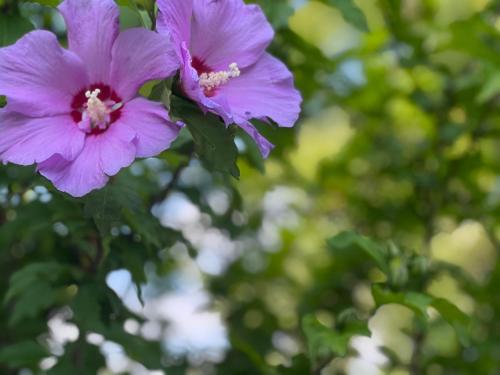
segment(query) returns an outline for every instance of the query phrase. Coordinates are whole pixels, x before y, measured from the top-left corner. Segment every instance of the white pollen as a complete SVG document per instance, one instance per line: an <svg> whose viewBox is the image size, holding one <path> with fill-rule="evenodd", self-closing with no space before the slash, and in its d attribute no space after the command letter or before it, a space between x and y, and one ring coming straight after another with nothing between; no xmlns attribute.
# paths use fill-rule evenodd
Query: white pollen
<svg viewBox="0 0 500 375"><path fill-rule="evenodd" d="M214 72L206 73L202 73L199 78L199 85L207 91L211 91L227 83L230 79L239 77L242 74L236 62L229 65L229 70L223 71Z"/></svg>
<svg viewBox="0 0 500 375"><path fill-rule="evenodd" d="M101 91L99 88L92 91L89 90L85 92L85 96L88 100L87 101L82 109L82 120L79 124L80 129L86 132L91 132L92 130L97 128L103 130L107 129L111 121L110 114L115 111L123 107L123 103L121 102L117 103L111 100L102 101L99 97Z"/></svg>
<svg viewBox="0 0 500 375"><path fill-rule="evenodd" d="M100 89L96 89L93 91L88 90L85 94L85 95L89 100L92 99L98 99L98 95L102 92L101 91Z"/></svg>
<svg viewBox="0 0 500 375"><path fill-rule="evenodd" d="M101 92L100 88L93 91L87 91L85 95L88 99L86 106L86 110L88 117L89 117L93 127L97 127L102 128L106 126L109 118L110 111L106 104L101 101L98 96Z"/></svg>

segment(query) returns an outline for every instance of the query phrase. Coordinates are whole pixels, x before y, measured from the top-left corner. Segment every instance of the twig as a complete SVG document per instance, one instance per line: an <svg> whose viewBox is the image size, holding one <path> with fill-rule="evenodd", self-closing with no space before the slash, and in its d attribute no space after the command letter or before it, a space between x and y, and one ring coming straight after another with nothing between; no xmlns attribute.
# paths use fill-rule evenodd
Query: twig
<svg viewBox="0 0 500 375"><path fill-rule="evenodd" d="M71 354L71 358L76 370L77 370L77 374L83 374L85 363L85 338L84 333L81 329L80 331L80 335L77 342L76 343L75 350Z"/></svg>
<svg viewBox="0 0 500 375"><path fill-rule="evenodd" d="M2 225L6 222L7 218L6 220L6 214L5 210L1 209L0 210L0 225Z"/></svg>
<svg viewBox="0 0 500 375"><path fill-rule="evenodd" d="M105 252L103 244L103 240L98 228L94 220L95 219L92 219L93 225L95 229L95 235L93 239L93 241L95 245L96 250L95 257L91 259L91 263L90 266L89 271L94 274L97 273L103 261L105 256Z"/></svg>
<svg viewBox="0 0 500 375"><path fill-rule="evenodd" d="M418 332L414 338L414 347L409 367L409 371L411 375L422 375L422 351L425 338L425 334L420 328Z"/></svg>

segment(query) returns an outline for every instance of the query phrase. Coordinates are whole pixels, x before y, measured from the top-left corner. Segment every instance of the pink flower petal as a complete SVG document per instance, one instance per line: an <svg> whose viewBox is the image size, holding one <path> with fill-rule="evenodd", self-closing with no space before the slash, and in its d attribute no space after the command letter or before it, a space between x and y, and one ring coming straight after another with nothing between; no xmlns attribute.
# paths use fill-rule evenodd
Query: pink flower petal
<svg viewBox="0 0 500 375"><path fill-rule="evenodd" d="M100 83L109 85L111 54L113 44L119 33L119 8L113 0L65 0L58 8L62 14L66 22L68 33L69 48L81 57L85 64L92 84Z"/></svg>
<svg viewBox="0 0 500 375"><path fill-rule="evenodd" d="M98 136L90 136L86 138L85 145L81 153L75 160L70 162L56 155L37 166L40 173L51 181L58 190L65 192L75 197L81 197L94 190L104 187L108 181L108 177L104 173L100 164L100 153L101 143L97 140Z"/></svg>
<svg viewBox="0 0 500 375"><path fill-rule="evenodd" d="M85 135L79 130L77 126L69 115L61 115L52 117L40 118L32 118L24 116L18 113L13 113L3 109L0 113L0 160L7 162L23 165L29 165L47 160L54 155L58 155L67 160L72 160L77 157L83 147Z"/></svg>
<svg viewBox="0 0 500 375"><path fill-rule="evenodd" d="M167 149L177 136L180 130L179 126L169 121L168 113L160 103L152 102L142 98L136 98L126 104L123 110L122 115L117 126L118 127L125 125L134 130L136 135L135 144L137 148L136 153L136 157L151 157L156 155Z"/></svg>
<svg viewBox="0 0 500 375"><path fill-rule="evenodd" d="M247 5L241 0L226 0L222 1L206 0L194 0L193 16L191 30L191 41L190 50L192 55L214 70L226 70L231 63L237 63L240 69L253 64L262 55L274 36L274 31L259 6L255 5Z"/></svg>
<svg viewBox="0 0 500 375"><path fill-rule="evenodd" d="M46 31L34 31L27 34L14 45L0 49L0 94L8 96L9 110L35 117L51 116L70 112L71 104L74 95L88 84L86 72L82 62L75 54L62 48L59 44L55 35Z"/></svg>
<svg viewBox="0 0 500 375"><path fill-rule="evenodd" d="M210 111L221 116L225 123L229 124L233 122L231 112L225 97L220 95L216 97L210 98L205 95L199 84L199 78L198 74L191 64L191 56L185 44L183 44L181 52L182 54L183 60L180 73L183 89L186 95L198 103L205 112Z"/></svg>
<svg viewBox="0 0 500 375"><path fill-rule="evenodd" d="M121 169L130 166L133 162L136 156L136 147L134 141L136 137L135 131L120 119L114 123L103 133L96 137L95 143L97 141L99 148L100 164L104 173L110 176L116 175Z"/></svg>
<svg viewBox="0 0 500 375"><path fill-rule="evenodd" d="M252 118L269 118L284 127L292 127L298 119L300 111L301 95L294 87L293 76L283 63L266 53L256 64L242 71L240 77L232 79L219 90L225 95L237 124Z"/></svg>
<svg viewBox="0 0 500 375"><path fill-rule="evenodd" d="M191 34L191 20L193 9L193 0L158 0L157 5L159 9L157 20L157 28L158 32L170 35L174 44L180 58L180 47L183 42L189 43Z"/></svg>
<svg viewBox="0 0 500 375"><path fill-rule="evenodd" d="M134 144L135 132L126 125L116 122L103 134L86 136L84 148L74 161L68 161L56 155L38 165L39 172L51 181L58 190L65 192L75 197L81 197L96 189L100 189L106 185L109 176L117 174L121 169L130 165L135 160L136 148Z"/></svg>
<svg viewBox="0 0 500 375"><path fill-rule="evenodd" d="M125 30L117 38L113 46L112 52L111 75L111 85L121 98L126 101L137 95L138 91L143 84L150 80L163 79L173 75L179 66L178 59L173 49L170 41L164 36L142 28Z"/></svg>
<svg viewBox="0 0 500 375"><path fill-rule="evenodd" d="M239 125L243 130L253 138L257 145L263 157L265 158L269 157L270 154L274 147L274 145L268 141L265 137L264 138L250 122L244 121L239 124Z"/></svg>

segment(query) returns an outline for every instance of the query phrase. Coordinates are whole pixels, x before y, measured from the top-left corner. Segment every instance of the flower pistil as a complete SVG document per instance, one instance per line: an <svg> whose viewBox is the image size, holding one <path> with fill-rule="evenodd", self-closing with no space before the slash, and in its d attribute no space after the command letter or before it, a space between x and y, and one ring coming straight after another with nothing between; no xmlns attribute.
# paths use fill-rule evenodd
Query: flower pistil
<svg viewBox="0 0 500 375"><path fill-rule="evenodd" d="M229 69L225 71L211 72L206 72L202 73L199 77L199 83L206 93L210 93L217 88L227 83L230 79L240 77L241 73L237 63L233 63L229 65Z"/></svg>
<svg viewBox="0 0 500 375"><path fill-rule="evenodd" d="M112 100L108 100L102 101L99 97L101 90L97 87L94 91L89 90L85 92L85 96L87 99L83 109L82 120L79 125L80 129L87 132L90 132L95 129L104 130L108 127L111 122L110 114L123 106L123 103L119 102L118 103Z"/></svg>

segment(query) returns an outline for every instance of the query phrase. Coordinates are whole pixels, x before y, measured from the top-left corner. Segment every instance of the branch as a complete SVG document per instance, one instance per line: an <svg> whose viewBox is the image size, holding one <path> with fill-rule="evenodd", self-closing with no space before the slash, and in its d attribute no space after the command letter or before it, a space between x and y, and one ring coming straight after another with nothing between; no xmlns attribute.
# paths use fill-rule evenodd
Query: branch
<svg viewBox="0 0 500 375"><path fill-rule="evenodd" d="M78 369L78 373L83 373L85 365L85 335L84 331L80 329L80 335L76 343L75 349L71 354L71 360L77 371Z"/></svg>
<svg viewBox="0 0 500 375"><path fill-rule="evenodd" d="M105 256L105 252L103 244L103 239L95 222L93 218L92 220L95 231L95 235L93 239L95 246L96 250L95 257L91 259L91 263L89 269L90 272L94 274L97 273L103 261Z"/></svg>
<svg viewBox="0 0 500 375"><path fill-rule="evenodd" d="M425 338L425 335L423 331L419 329L418 333L414 336L414 347L409 367L409 371L411 375L422 375L422 351Z"/></svg>

